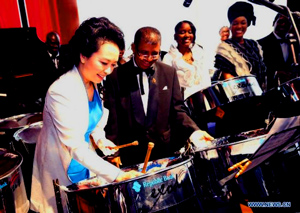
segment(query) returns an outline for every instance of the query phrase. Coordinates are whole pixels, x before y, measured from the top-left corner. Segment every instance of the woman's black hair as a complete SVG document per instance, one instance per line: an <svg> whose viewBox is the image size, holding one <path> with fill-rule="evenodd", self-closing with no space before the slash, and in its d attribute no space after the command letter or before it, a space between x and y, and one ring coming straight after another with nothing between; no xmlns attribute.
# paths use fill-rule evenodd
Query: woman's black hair
<svg viewBox="0 0 300 213"><path fill-rule="evenodd" d="M72 68L73 65L78 66L80 59L80 54L88 58L95 52L97 52L101 44L107 42L111 42L115 44L122 50L125 48L124 35L121 29L105 17L96 18L95 16L91 18L86 20L80 25L71 39L68 45L69 53L69 65L68 69Z"/></svg>
<svg viewBox="0 0 300 213"><path fill-rule="evenodd" d="M254 14L254 9L252 5L250 3L238 1L239 2L236 2L232 5L229 8L227 14L228 19L230 24L237 18L241 16L245 17L247 20L247 25L250 26L251 24L251 22L254 26L256 22L256 18Z"/></svg>
<svg viewBox="0 0 300 213"><path fill-rule="evenodd" d="M194 24L190 21L186 20L182 20L184 21L181 21L178 23L177 24L175 27L175 33L179 33L179 30L183 23L186 23L190 25L192 32L194 36L193 44L195 42L196 38L196 28Z"/></svg>

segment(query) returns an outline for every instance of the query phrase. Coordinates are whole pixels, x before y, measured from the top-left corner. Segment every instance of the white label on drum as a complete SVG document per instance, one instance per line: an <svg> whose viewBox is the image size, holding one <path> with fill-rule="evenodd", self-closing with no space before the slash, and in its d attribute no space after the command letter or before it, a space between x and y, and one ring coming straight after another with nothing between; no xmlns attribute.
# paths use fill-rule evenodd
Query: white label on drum
<svg viewBox="0 0 300 213"><path fill-rule="evenodd" d="M149 212L161 210L177 204L195 195L195 191L188 168L185 164L161 173L155 174L129 184L129 187L133 190L131 190L134 197L134 201L138 213L141 210L145 210Z"/></svg>
<svg viewBox="0 0 300 213"><path fill-rule="evenodd" d="M234 78L223 82L223 87L226 94L228 98L232 101L243 99L249 97L260 95L262 94L262 91L256 79L257 78Z"/></svg>
<svg viewBox="0 0 300 213"><path fill-rule="evenodd" d="M5 182L2 184L0 184L0 189L3 189L6 185L7 187L7 183Z"/></svg>

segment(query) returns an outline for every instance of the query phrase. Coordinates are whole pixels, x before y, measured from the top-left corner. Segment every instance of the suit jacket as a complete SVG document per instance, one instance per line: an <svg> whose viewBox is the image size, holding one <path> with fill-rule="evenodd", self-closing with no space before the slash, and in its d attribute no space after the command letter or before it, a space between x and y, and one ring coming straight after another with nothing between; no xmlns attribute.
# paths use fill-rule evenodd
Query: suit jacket
<svg viewBox="0 0 300 213"><path fill-rule="evenodd" d="M67 69L66 70L65 64L67 47L66 45L62 45L59 50L59 55L57 56L58 66L59 67L55 67L55 65L47 50L45 43L40 53L37 60L38 60L38 64L39 68L34 74L36 82L36 84L39 88L39 92L38 96L44 100L48 89L53 82L61 75L71 69L73 68L71 67Z"/></svg>
<svg viewBox="0 0 300 213"><path fill-rule="evenodd" d="M31 209L37 212L57 212L55 197L52 180L58 179L61 185L67 186L72 183L67 176L67 171L70 163L73 158L86 167L92 172L103 178L103 183L112 182L118 175L121 170L99 157L91 145L85 141L84 135L88 128L89 120L89 113L88 98L84 84L76 67L75 66L72 70L63 75L56 81L52 84L47 93L43 114L43 125L36 145L33 166L31 200ZM95 141L105 137L101 119L97 126L91 134ZM62 196L62 203L64 208L64 212L67 212L67 205L65 196Z"/></svg>
<svg viewBox="0 0 300 213"><path fill-rule="evenodd" d="M152 150L150 160L162 158L171 156L183 146L188 138L194 131L199 129L197 126L187 114L187 110L183 102L176 70L170 66L158 61L153 65L154 73L150 78L147 117L144 112L137 77L132 58L130 61L118 67L111 75L107 76L105 83L105 106L109 111L109 115L107 124L105 128L106 137L117 144L125 144L137 140L140 145L120 149L121 160L124 166L143 163L146 155L148 142L153 142L155 145Z"/></svg>
<svg viewBox="0 0 300 213"><path fill-rule="evenodd" d="M262 46L264 62L267 68L267 88L268 90L276 86L276 79L274 79L275 72L278 71L290 72L291 70L292 58L290 54L289 57L287 61L285 61L283 55L280 43L276 37L275 36L273 32L267 36L259 40L258 41L261 46Z"/></svg>

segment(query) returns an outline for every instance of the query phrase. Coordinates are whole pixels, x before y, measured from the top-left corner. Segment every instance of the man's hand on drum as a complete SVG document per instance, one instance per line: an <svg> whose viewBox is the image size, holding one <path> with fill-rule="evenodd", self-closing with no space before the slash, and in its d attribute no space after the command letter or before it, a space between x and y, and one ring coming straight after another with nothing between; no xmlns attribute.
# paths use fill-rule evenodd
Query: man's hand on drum
<svg viewBox="0 0 300 213"><path fill-rule="evenodd" d="M211 142L214 138L205 131L200 130L196 130L198 131L193 132L191 136L190 137L190 141L193 143L195 147L199 149L204 148L210 147L211 146Z"/></svg>
<svg viewBox="0 0 300 213"><path fill-rule="evenodd" d="M107 156L115 154L118 150L119 149L115 149L111 148L117 146L114 143L107 139L103 138L103 139L98 140L97 144L98 148L102 151L105 156Z"/></svg>
<svg viewBox="0 0 300 213"><path fill-rule="evenodd" d="M116 179L115 182L119 182L127 180L143 175L144 174L135 170L129 170L131 171L124 172L122 171Z"/></svg>

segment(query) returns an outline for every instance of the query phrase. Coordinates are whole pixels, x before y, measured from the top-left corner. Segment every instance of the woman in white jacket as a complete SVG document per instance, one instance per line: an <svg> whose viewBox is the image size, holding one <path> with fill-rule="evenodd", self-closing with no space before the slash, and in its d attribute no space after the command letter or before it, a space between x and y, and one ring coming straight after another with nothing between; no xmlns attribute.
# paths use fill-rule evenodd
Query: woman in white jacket
<svg viewBox="0 0 300 213"><path fill-rule="evenodd" d="M97 85L104 79L106 75L110 74L117 64L121 44L124 40L122 31L105 17L100 18L91 18L83 22L76 31L69 44L71 50L74 67L63 75L52 84L48 90L46 97L43 113L43 126L37 142L33 167L31 198L31 210L42 213L57 212L57 207L52 180L58 179L60 184L66 186L95 175L99 176L103 184L115 181L121 181L135 177L141 173L133 171L123 172L117 167L99 157L91 144L90 138L91 136L100 149L105 154L112 154L105 146L114 146L114 144L105 138L103 127L106 125L100 122L104 110L101 98L97 89ZM66 197L62 195L62 203L65 213L67 210Z"/></svg>
<svg viewBox="0 0 300 213"><path fill-rule="evenodd" d="M165 54L163 58L163 62L176 68L179 81L182 91L183 97L191 112L192 116L198 125L201 129L206 130L207 128L206 122L199 117L204 109L204 103L200 91L205 88L211 85L211 79L209 74L209 70L205 68L204 50L201 46L195 43L196 37L196 29L193 23L187 20L183 20L175 26L175 31L174 38L178 46L171 45L170 50Z"/></svg>

